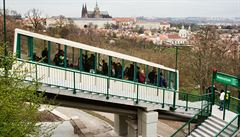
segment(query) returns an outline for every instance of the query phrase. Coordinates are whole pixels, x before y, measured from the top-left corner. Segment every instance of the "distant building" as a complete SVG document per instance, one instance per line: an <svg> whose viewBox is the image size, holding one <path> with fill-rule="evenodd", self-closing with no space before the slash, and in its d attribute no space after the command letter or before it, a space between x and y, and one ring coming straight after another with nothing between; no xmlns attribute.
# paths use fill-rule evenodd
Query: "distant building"
<svg viewBox="0 0 240 137"><path fill-rule="evenodd" d="M179 32L179 36L182 38L189 38L191 34L191 29L190 25L187 31L184 27L183 25Z"/></svg>
<svg viewBox="0 0 240 137"><path fill-rule="evenodd" d="M167 37L168 35L168 40L167 38L166 42L173 45L182 45L187 43L187 39L181 37L177 34L168 34Z"/></svg>
<svg viewBox="0 0 240 137"><path fill-rule="evenodd" d="M169 23L165 22L161 22L159 27L160 27L161 30L169 30L171 26Z"/></svg>
<svg viewBox="0 0 240 137"><path fill-rule="evenodd" d="M105 25L108 24L114 24L115 26L116 22L117 21L114 21L110 18L79 18L77 19L73 19L75 26L76 24L79 28L84 29L82 28L87 28L91 27L100 29L105 28Z"/></svg>
<svg viewBox="0 0 240 137"><path fill-rule="evenodd" d="M108 13L107 11L100 11L99 6L98 8L98 4L96 1L96 7L95 5L94 11L88 11L86 3L85 5L83 5L82 9L82 13L81 17L84 18L112 18Z"/></svg>
<svg viewBox="0 0 240 137"><path fill-rule="evenodd" d="M136 19L132 18L113 18L113 22L114 20L119 27L125 29L123 28L127 29L132 28L135 23L136 23Z"/></svg>
<svg viewBox="0 0 240 137"><path fill-rule="evenodd" d="M136 26L141 27L143 27L145 29L159 29L160 27L160 23L159 22L155 22L141 21L137 21L136 24Z"/></svg>

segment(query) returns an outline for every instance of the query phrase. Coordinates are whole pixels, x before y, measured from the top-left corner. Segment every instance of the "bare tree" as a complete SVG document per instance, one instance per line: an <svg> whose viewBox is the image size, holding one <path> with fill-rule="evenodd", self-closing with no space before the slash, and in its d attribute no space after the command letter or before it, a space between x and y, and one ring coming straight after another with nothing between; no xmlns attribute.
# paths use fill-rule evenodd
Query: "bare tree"
<svg viewBox="0 0 240 137"><path fill-rule="evenodd" d="M42 14L40 10L36 9L33 9L29 10L26 14L26 16L29 20L34 30L38 30L43 28L43 24L45 23L45 19L41 18L41 14Z"/></svg>
<svg viewBox="0 0 240 137"><path fill-rule="evenodd" d="M203 92L206 88L211 82L212 71L214 67L215 68L220 71L221 71L235 75L236 71L237 71L236 67L237 62L234 57L235 56L232 56L235 51L237 44L235 41L233 41L232 37L226 38L221 37L221 34L218 33L217 28L211 26L211 27L207 26L209 27L202 28L192 39L192 43L190 44L194 45L191 51L189 52L188 57L184 62L184 67L189 67L191 71L185 72L192 76L193 79L195 84L200 85L200 90Z"/></svg>

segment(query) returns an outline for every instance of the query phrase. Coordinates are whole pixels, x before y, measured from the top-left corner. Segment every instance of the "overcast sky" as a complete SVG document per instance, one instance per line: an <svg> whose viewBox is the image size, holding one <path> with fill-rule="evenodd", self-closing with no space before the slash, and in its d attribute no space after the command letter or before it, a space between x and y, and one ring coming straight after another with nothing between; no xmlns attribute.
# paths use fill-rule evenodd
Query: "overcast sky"
<svg viewBox="0 0 240 137"><path fill-rule="evenodd" d="M116 17L134 17L138 16L153 17L214 17L240 17L240 0L98 0L98 3L100 10L108 11L111 16ZM69 17L80 17L81 13L82 4L86 3L88 7L88 10L93 10L94 6L95 6L96 0L6 0L6 6L8 9L15 10L23 14L27 12L28 9L35 8L41 10L44 16L48 15L48 17L52 16L63 15ZM2 8L2 0L1 1L0 8Z"/></svg>

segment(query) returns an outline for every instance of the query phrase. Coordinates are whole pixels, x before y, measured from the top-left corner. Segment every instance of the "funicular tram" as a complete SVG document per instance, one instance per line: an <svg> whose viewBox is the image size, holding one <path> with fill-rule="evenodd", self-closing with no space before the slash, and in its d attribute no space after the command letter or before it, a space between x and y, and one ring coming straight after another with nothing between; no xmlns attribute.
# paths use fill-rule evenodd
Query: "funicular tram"
<svg viewBox="0 0 240 137"><path fill-rule="evenodd" d="M180 95L179 90L179 74L178 70L170 68L135 57L95 47L59 38L55 38L23 30L17 29L15 31L15 36L14 53L16 54L18 62L25 62L25 66L34 69L36 73L32 73L31 79L29 76L28 80L37 79L40 83L65 88L72 90L74 95L78 92L88 92L106 96L107 100L110 97L117 97L130 100L133 100L137 102L141 101L159 104L173 106L186 106L190 108L199 108L199 105L195 103L186 103L178 99Z"/></svg>

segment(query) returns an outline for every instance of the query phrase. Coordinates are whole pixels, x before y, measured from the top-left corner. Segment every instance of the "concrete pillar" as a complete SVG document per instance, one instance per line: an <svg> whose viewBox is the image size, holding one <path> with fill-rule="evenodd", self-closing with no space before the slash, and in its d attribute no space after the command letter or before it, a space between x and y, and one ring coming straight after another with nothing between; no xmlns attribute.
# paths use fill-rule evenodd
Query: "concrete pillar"
<svg viewBox="0 0 240 137"><path fill-rule="evenodd" d="M114 114L114 131L120 136L127 136L128 134L128 123L127 125L126 120L129 118L126 116L115 114Z"/></svg>
<svg viewBox="0 0 240 137"><path fill-rule="evenodd" d="M138 114L138 122L141 122L139 123L138 124L138 129L139 135L141 132L142 137L157 137L157 130L158 116L158 112L154 112L154 111L149 112L139 111Z"/></svg>
<svg viewBox="0 0 240 137"><path fill-rule="evenodd" d="M138 136L141 136L142 134L142 117L143 111L139 109L138 108L137 121L138 119L137 125L138 123Z"/></svg>
<svg viewBox="0 0 240 137"><path fill-rule="evenodd" d="M138 132L137 121L135 120L128 120L126 121L128 125L128 137L138 137Z"/></svg>

